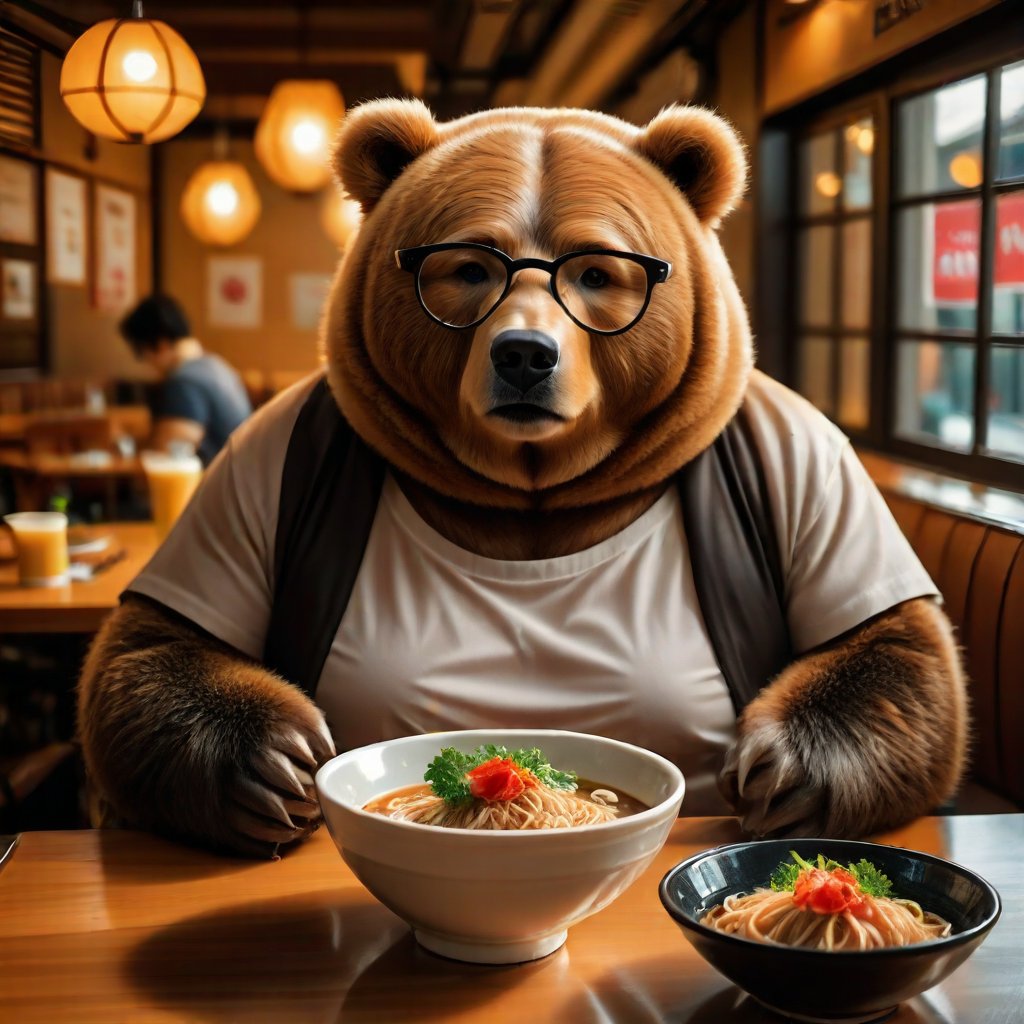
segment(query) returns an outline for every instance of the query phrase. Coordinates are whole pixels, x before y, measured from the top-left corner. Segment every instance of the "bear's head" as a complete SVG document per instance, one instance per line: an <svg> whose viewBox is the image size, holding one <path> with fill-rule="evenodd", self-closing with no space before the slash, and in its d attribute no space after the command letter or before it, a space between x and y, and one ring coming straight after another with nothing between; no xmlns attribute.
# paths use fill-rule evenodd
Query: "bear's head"
<svg viewBox="0 0 1024 1024"><path fill-rule="evenodd" d="M753 361L746 314L716 237L717 224L742 195L746 167L741 144L723 120L699 108L669 107L642 129L606 115L576 110L498 109L441 124L417 101L378 101L349 113L336 148L336 175L365 212L363 225L341 264L325 319L323 338L331 386L346 417L361 436L397 469L446 496L477 505L508 508L579 508L655 487L709 445L737 411Z"/></svg>

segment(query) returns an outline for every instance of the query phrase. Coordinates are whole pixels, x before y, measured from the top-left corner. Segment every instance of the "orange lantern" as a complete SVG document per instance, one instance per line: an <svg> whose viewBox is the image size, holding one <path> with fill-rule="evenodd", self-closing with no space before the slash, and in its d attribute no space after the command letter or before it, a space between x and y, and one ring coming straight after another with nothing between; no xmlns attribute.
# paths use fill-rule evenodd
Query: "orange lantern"
<svg viewBox="0 0 1024 1024"><path fill-rule="evenodd" d="M143 18L141 0L135 0L130 19L108 19L89 28L72 46L61 65L60 93L73 117L96 136L123 142L150 143L173 137L195 118L202 107L207 89L197 57L180 35L162 21Z"/></svg>
<svg viewBox="0 0 1024 1024"><path fill-rule="evenodd" d="M327 195L321 209L321 224L325 232L340 249L344 249L352 237L359 229L362 219L362 211L358 203L350 198L340 189L331 189Z"/></svg>
<svg viewBox="0 0 1024 1024"><path fill-rule="evenodd" d="M189 178L182 195L180 210L183 220L193 235L206 244L218 246L234 245L249 235L260 216L261 206L259 195L249 173L240 162L229 160L213 160L202 164Z"/></svg>
<svg viewBox="0 0 1024 1024"><path fill-rule="evenodd" d="M331 179L330 149L344 112L344 102L336 85L328 80L290 80L280 82L274 87L258 123L254 139L255 153L268 176L280 186L291 191L308 193L321 189Z"/></svg>

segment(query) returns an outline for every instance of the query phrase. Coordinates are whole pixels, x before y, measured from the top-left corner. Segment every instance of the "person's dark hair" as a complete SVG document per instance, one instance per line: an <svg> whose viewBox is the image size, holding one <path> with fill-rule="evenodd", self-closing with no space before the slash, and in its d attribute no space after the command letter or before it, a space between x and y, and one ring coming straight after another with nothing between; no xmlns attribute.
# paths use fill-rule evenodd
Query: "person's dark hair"
<svg viewBox="0 0 1024 1024"><path fill-rule="evenodd" d="M123 318L119 326L120 333L137 354L156 349L163 340L174 342L191 335L191 330L187 317L178 302L168 295L153 294L139 302L137 306Z"/></svg>

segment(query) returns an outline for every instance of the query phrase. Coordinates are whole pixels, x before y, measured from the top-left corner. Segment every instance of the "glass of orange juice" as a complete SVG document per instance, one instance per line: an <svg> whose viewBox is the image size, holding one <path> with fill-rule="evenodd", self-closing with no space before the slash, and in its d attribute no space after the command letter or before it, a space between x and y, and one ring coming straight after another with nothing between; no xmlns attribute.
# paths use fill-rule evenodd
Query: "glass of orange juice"
<svg viewBox="0 0 1024 1024"><path fill-rule="evenodd" d="M151 509L159 540L164 539L187 504L199 483L202 475L202 462L197 456L150 451L141 452L140 458L148 481Z"/></svg>
<svg viewBox="0 0 1024 1024"><path fill-rule="evenodd" d="M33 587L54 587L66 585L69 580L69 559L67 539L67 516L59 512L20 512L4 516L4 521L11 527L15 540L18 561L19 579L22 586Z"/></svg>

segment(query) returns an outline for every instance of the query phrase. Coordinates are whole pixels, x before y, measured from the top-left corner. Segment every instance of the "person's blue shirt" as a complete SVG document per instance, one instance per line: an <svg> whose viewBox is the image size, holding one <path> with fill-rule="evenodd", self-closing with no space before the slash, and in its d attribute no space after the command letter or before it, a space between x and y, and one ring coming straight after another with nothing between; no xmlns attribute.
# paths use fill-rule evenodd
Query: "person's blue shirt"
<svg viewBox="0 0 1024 1024"><path fill-rule="evenodd" d="M229 436L252 412L252 405L239 375L229 364L216 355L206 354L181 363L164 381L158 414L163 417L187 419L203 425L205 435L196 452L204 464L208 464L226 442Z"/></svg>

